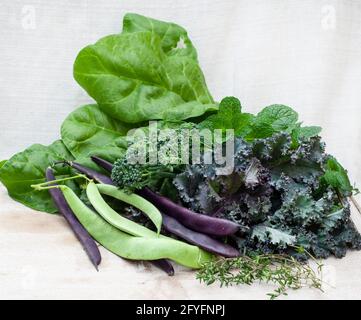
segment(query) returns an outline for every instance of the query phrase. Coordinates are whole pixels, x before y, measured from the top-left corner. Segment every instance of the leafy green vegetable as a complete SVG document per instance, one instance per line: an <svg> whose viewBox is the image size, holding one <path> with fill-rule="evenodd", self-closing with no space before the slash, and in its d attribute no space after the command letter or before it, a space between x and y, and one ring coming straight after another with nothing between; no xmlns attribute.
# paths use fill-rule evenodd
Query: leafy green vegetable
<svg viewBox="0 0 361 320"><path fill-rule="evenodd" d="M125 32L121 34L108 36L99 40L96 44L85 47L79 54L74 65L74 76L77 81L97 102L102 110L118 120L130 123L135 123L153 119L181 120L200 116L209 111L218 109L206 86L203 74L197 62L193 46L190 50L186 48L170 47L177 35L180 41L184 35L183 30L170 26L173 41L168 38L162 40L164 33L164 21L151 31L141 31L133 26L143 20L143 26L150 23L149 19L139 16L127 16ZM161 30L160 35L155 32ZM155 24L154 19L150 22Z"/></svg>
<svg viewBox="0 0 361 320"><path fill-rule="evenodd" d="M110 149L117 146L118 140L122 149L127 148L127 145L124 137L132 127L128 124L123 123L119 120L115 120L99 109L98 105L87 105L80 107L71 113L62 124L61 131L62 140L74 157L78 157L87 156L100 148Z"/></svg>
<svg viewBox="0 0 361 320"><path fill-rule="evenodd" d="M10 196L15 200L33 209L50 213L54 213L57 211L53 203L48 191L44 191L38 192L31 188L32 184L40 183L45 181L45 172L46 168L55 162L66 159L71 161L73 158L62 142L59 140L46 147L39 144L35 144L10 158L0 169L0 180L6 187ZM58 175L65 175L70 173L69 168L63 167L58 167L56 173ZM76 190L75 184L71 184L72 188Z"/></svg>
<svg viewBox="0 0 361 320"><path fill-rule="evenodd" d="M283 105L276 104L264 108L261 112L258 113L255 122L266 123L272 126L275 131L286 131L296 123L298 118L298 114L291 108L287 106Z"/></svg>
<svg viewBox="0 0 361 320"><path fill-rule="evenodd" d="M289 131L293 129L297 122L298 118L298 114L291 108L287 106L283 105L276 104L264 108L263 110L258 113L254 120L252 125L253 129L251 133L246 137L250 140L256 138L264 138L272 136L275 133L283 131Z"/></svg>
<svg viewBox="0 0 361 320"><path fill-rule="evenodd" d="M292 144L293 148L295 148L299 146L299 141L302 140L306 140L310 138L318 136L322 129L321 127L315 126L309 126L301 127L301 124L297 124L294 129L293 129L291 134L292 140Z"/></svg>
<svg viewBox="0 0 361 320"><path fill-rule="evenodd" d="M292 245L296 242L296 237L286 232L264 225L259 225L255 226L252 231L252 236L251 234L252 239L257 238L258 238L259 241L264 242L270 241L271 244L282 246Z"/></svg>
<svg viewBox="0 0 361 320"><path fill-rule="evenodd" d="M233 129L236 137L242 137L249 141L270 137L277 133L285 131L291 133L293 148L296 148L301 140L305 140L317 136L320 132L322 128L315 126L301 127L301 123L297 123L298 115L292 108L282 105L273 105L266 107L255 116L251 114L242 112L240 101L234 97L226 97L221 102L217 113L209 116L197 126L201 129L207 128L211 130L218 129L226 130L227 129Z"/></svg>
<svg viewBox="0 0 361 320"><path fill-rule="evenodd" d="M206 165L202 164L189 166L174 178L173 183L183 204L194 211L205 214L216 215L233 221L241 225L245 232L234 238L241 252L286 253L299 258L307 258L294 247L304 247L319 259L334 255L341 258L346 252L347 248L361 249L361 237L350 218L350 210L347 202L341 204L337 192L333 189L326 187L320 191L320 184L324 178L324 167L340 170L338 166L326 165L327 159L324 146L319 137L304 138L300 140L298 148L292 148L291 133L281 132L267 138L247 142L239 138L235 140L234 170L229 176L215 175L217 164Z"/></svg>
<svg viewBox="0 0 361 320"><path fill-rule="evenodd" d="M3 160L1 161L0 162L0 168L1 170L1 166L2 168L3 166L6 162L8 160Z"/></svg>
<svg viewBox="0 0 361 320"><path fill-rule="evenodd" d="M234 97L227 97L222 100L220 104L218 113L209 116L209 117L199 124L200 130L205 128L213 130L216 129L234 129L235 136L243 137L248 134L251 129L250 125L254 117L254 116L248 113L242 113L240 101Z"/></svg>
<svg viewBox="0 0 361 320"><path fill-rule="evenodd" d="M350 195L353 189L348 177L347 172L335 158L330 156L328 160L327 161L325 168L326 169L325 173L321 179L322 183L333 187L341 191L347 195Z"/></svg>
<svg viewBox="0 0 361 320"><path fill-rule="evenodd" d="M180 26L174 23L166 22L154 19L137 14L129 13L123 17L123 33L130 33L146 31L154 33L160 37L162 50L169 55L178 55L187 56L197 61L197 52L188 36L187 31Z"/></svg>
<svg viewBox="0 0 361 320"><path fill-rule="evenodd" d="M107 173L91 160L90 156L94 155L106 160L112 163L118 159L124 156L127 150L125 146L127 145L125 138L121 137L114 140L113 143L103 146L105 147L100 147L89 152L89 154L76 158L76 162L86 167L94 170L100 172Z"/></svg>
<svg viewBox="0 0 361 320"><path fill-rule="evenodd" d="M295 135L297 139L297 140L303 138L307 139L313 137L317 136L321 132L322 128L318 126L307 126L303 127L299 127L293 130L292 135Z"/></svg>

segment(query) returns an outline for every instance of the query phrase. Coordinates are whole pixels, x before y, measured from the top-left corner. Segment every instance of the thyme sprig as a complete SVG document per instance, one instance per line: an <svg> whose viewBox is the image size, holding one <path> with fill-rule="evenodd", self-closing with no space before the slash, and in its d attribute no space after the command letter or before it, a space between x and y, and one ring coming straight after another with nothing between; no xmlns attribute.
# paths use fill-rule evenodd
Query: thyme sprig
<svg viewBox="0 0 361 320"><path fill-rule="evenodd" d="M221 259L208 262L198 271L196 276L198 280L208 285L219 282L221 287L226 286L238 285L243 284L250 285L257 281L267 283L272 283L278 287L272 292L267 294L272 300L282 295L287 295L287 291L291 289L295 290L304 287L308 287L315 288L322 291L322 281L321 277L322 265L319 261L315 260L317 268L315 270L307 263L299 261L292 256L277 254L256 254L248 256L243 256L231 259Z"/></svg>

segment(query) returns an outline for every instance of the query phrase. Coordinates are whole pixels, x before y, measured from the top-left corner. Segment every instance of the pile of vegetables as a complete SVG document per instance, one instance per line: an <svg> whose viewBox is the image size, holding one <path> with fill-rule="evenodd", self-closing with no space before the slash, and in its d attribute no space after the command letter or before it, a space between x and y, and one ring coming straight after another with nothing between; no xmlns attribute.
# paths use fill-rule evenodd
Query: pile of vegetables
<svg viewBox="0 0 361 320"><path fill-rule="evenodd" d="M137 260L148 260L171 275L175 273L169 259L190 268L200 269L196 277L209 285L218 279L222 285L249 284L256 280L276 283L280 286L270 298L284 294L288 288L299 288L303 284L322 288L316 274L305 261L334 256L343 257L348 249L361 249L361 237L350 218L350 198L357 190L351 185L346 171L334 157L325 153L325 145L320 136L321 128L316 126L303 126L294 110L286 105L269 105L255 115L243 112L239 99L227 96L219 103L214 101L208 89L197 58L197 53L186 31L178 25L149 18L135 14L125 14L122 33L107 36L81 50L74 63L74 78L97 103L81 106L71 113L64 121L61 128L61 138L48 146L36 144L0 163L0 179L13 199L33 209L50 213L61 212L97 269L101 258L96 242L122 258ZM221 146L228 143L227 129L234 130L234 167L227 175L216 174L221 165L204 163L185 164L177 157L155 164L131 164L126 156L127 151L138 143L126 134L133 129L148 131L148 121L157 121L158 129L170 129L170 136L185 128L194 129L223 130ZM166 136L155 148L144 140L149 157L168 141ZM202 144L203 151L207 152L207 145Z"/></svg>

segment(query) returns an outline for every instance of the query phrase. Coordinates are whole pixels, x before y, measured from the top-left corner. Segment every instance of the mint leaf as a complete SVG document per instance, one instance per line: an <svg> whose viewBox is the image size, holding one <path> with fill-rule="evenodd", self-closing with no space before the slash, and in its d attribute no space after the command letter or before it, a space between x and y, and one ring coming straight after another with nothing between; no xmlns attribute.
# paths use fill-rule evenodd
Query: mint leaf
<svg viewBox="0 0 361 320"><path fill-rule="evenodd" d="M350 182L348 177L347 172L342 166L334 157L330 157L327 162L326 164L326 168L325 173L321 178L321 182L327 185L329 185L340 190L341 191L347 194L351 192L352 192L353 188Z"/></svg>
<svg viewBox="0 0 361 320"><path fill-rule="evenodd" d="M296 126L298 118L298 114L291 108L287 106L283 105L276 104L265 107L262 111L260 111L257 115L252 124L252 129L251 133L247 136L247 140L251 140L255 139L264 138L272 136L275 132L285 131L290 132Z"/></svg>
<svg viewBox="0 0 361 320"><path fill-rule="evenodd" d="M275 104L264 108L261 112L258 113L256 119L256 123L265 123L271 125L275 131L288 131L286 130L295 125L298 119L298 114L291 108L287 106L283 105Z"/></svg>
<svg viewBox="0 0 361 320"><path fill-rule="evenodd" d="M234 129L236 137L243 137L249 141L269 137L278 132L284 131L291 132L297 125L298 114L290 107L282 105L272 105L265 108L255 116L251 114L241 112L241 105L238 99L234 97L226 97L221 101L218 113L210 116L207 119L200 123L200 128L217 129ZM307 135L309 130L301 130L301 134Z"/></svg>
<svg viewBox="0 0 361 320"><path fill-rule="evenodd" d="M269 137L276 133L271 124L256 121L252 123L252 129L248 135L246 136L246 140L249 141L251 141L255 139L261 139Z"/></svg>
<svg viewBox="0 0 361 320"><path fill-rule="evenodd" d="M220 104L218 113L210 116L205 120L198 125L202 129L206 128L211 130L218 129L226 130L227 129L234 129L235 136L242 137L246 135L251 129L250 125L254 117L254 116L248 113L241 113L241 103L237 98L233 97L227 97L222 100Z"/></svg>
<svg viewBox="0 0 361 320"><path fill-rule="evenodd" d="M322 129L321 127L317 126L308 126L302 127L299 123L292 131L291 135L292 139L292 147L294 148L298 147L299 143L299 140L304 139L310 139L310 138L318 136Z"/></svg>
<svg viewBox="0 0 361 320"><path fill-rule="evenodd" d="M296 129L297 134L298 138L309 138L317 136L321 132L322 128L318 126L304 126L306 127L301 127Z"/></svg>

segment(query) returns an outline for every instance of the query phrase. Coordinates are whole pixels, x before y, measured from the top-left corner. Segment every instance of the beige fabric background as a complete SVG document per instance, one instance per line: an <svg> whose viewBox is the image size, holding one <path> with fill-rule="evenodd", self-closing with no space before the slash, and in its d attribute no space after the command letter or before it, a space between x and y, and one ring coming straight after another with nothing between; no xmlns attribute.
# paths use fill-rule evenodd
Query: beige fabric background
<svg viewBox="0 0 361 320"><path fill-rule="evenodd" d="M72 78L72 64L78 51L83 47L103 36L120 31L123 14L129 11L179 23L187 29L199 53L199 58L210 89L216 99L229 95L239 96L245 110L256 112L266 105L277 103L288 104L298 111L305 124L321 125L328 149L349 169L351 179L361 185L361 124L361 1L355 0L239 0L150 0L105 0L11 1L1 0L0 5L0 159L5 159L35 142L47 144L58 138L61 122L73 108L92 101ZM128 263L102 250L103 260L99 274L94 271L61 217L34 212L10 200L4 188L0 185L0 298L187 298L261 298L272 288L265 286L241 287L220 289L215 286L207 288L197 283L192 272L182 269L176 277L168 278L159 271L146 266ZM327 286L325 295L306 289L290 294L292 298L327 299L361 298L360 252L352 252L343 260L328 259L325 277L333 286ZM355 213L353 218L361 227L361 216Z"/></svg>

